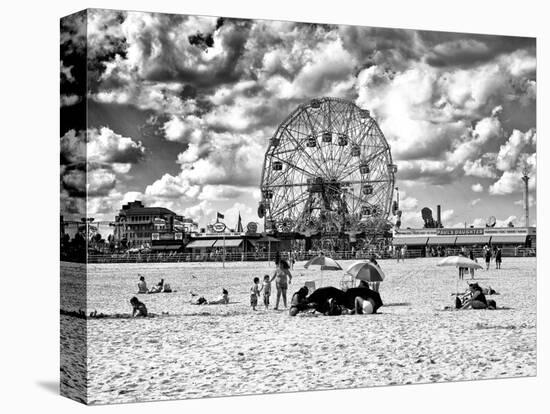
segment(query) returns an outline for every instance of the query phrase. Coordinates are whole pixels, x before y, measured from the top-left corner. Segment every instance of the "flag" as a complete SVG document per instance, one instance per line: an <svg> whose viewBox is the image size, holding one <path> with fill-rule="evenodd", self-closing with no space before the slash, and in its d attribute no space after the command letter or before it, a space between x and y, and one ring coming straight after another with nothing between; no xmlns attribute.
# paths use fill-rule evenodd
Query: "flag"
<svg viewBox="0 0 550 414"><path fill-rule="evenodd" d="M224 219L224 215L218 212L217 213L217 219Z"/></svg>
<svg viewBox="0 0 550 414"><path fill-rule="evenodd" d="M244 232L241 219L240 212L239 213L238 222L237 226L237 230L235 231L240 232Z"/></svg>

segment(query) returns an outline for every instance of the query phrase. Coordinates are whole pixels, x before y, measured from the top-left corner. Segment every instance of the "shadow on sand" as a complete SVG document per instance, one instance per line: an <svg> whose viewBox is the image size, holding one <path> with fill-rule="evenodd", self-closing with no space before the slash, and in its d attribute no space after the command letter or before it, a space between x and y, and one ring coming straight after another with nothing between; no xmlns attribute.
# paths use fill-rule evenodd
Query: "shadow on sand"
<svg viewBox="0 0 550 414"><path fill-rule="evenodd" d="M44 390L54 394L59 395L60 390L59 389L59 382L57 381L48 380L46 381L37 381L36 384Z"/></svg>

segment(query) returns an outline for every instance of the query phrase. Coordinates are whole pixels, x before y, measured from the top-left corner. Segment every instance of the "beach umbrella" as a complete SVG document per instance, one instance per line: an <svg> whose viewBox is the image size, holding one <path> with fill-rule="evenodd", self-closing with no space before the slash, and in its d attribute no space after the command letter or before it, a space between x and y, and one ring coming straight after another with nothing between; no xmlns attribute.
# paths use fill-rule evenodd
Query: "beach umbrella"
<svg viewBox="0 0 550 414"><path fill-rule="evenodd" d="M452 266L462 268L475 269L479 269L484 268L480 264L466 257L462 256L449 256L437 263L437 266L443 267L444 266ZM456 290L458 295L458 279L457 277L457 283Z"/></svg>
<svg viewBox="0 0 550 414"><path fill-rule="evenodd" d="M333 259L322 254L309 260L304 266L307 270L311 266L320 266L321 270L321 286L323 282L323 270L342 270L342 267Z"/></svg>
<svg viewBox="0 0 550 414"><path fill-rule="evenodd" d="M484 268L480 264L466 257L462 256L449 256L437 263L437 266L452 266L457 267L479 269Z"/></svg>
<svg viewBox="0 0 550 414"><path fill-rule="evenodd" d="M328 270L342 270L341 266L333 259L329 257L323 255L319 255L309 260L304 266L307 270L310 266L315 266L315 265L323 267Z"/></svg>
<svg viewBox="0 0 550 414"><path fill-rule="evenodd" d="M346 269L346 273L350 275L356 279L361 280L368 282L380 282L384 280L385 276L383 272L379 266L371 262L367 261L357 261L350 266Z"/></svg>

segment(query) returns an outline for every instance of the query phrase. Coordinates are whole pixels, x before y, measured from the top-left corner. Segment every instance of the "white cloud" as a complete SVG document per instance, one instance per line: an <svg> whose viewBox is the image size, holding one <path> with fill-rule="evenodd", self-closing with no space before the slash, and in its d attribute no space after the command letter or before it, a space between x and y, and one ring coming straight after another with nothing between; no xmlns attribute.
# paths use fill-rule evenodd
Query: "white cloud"
<svg viewBox="0 0 550 414"><path fill-rule="evenodd" d="M136 142L131 138L122 136L116 133L106 126L99 128L92 128L88 130L87 137L87 148L86 155L89 163L136 163L143 157L145 150L141 142Z"/></svg>
<svg viewBox="0 0 550 414"><path fill-rule="evenodd" d="M60 98L60 106L62 107L71 106L77 104L81 99L78 95L74 94L69 94L71 95L61 95Z"/></svg>
<svg viewBox="0 0 550 414"><path fill-rule="evenodd" d="M482 199L479 198L472 200L470 203L471 206L474 206L478 204L481 200Z"/></svg>
<svg viewBox="0 0 550 414"><path fill-rule="evenodd" d="M520 157L524 152L532 153L536 151L536 133L534 129L530 129L524 133L516 129L512 133L505 144L500 147L497 158L496 167L500 170L505 172L517 168Z"/></svg>
<svg viewBox="0 0 550 414"><path fill-rule="evenodd" d="M164 174L161 178L145 188L145 195L154 198L177 198L184 197L191 199L197 196L200 190L198 186L190 184L188 180L181 176L173 176L169 174Z"/></svg>
<svg viewBox="0 0 550 414"><path fill-rule="evenodd" d="M477 183L473 185L472 184L471 188L473 192L479 193L483 192L484 188L483 187L480 183Z"/></svg>
<svg viewBox="0 0 550 414"><path fill-rule="evenodd" d="M442 211L441 215L441 219L443 223L448 222L454 215L454 209L450 209Z"/></svg>
<svg viewBox="0 0 550 414"><path fill-rule="evenodd" d="M96 169L87 171L87 180L86 184L88 196L92 197L99 196L104 196L108 194L110 190L114 188L116 184L116 179L115 174L108 170L103 168Z"/></svg>
<svg viewBox="0 0 550 414"><path fill-rule="evenodd" d="M491 161L487 162L483 157L474 161L468 160L464 163L463 169L466 176L472 176L482 178L496 178L497 176L495 169Z"/></svg>

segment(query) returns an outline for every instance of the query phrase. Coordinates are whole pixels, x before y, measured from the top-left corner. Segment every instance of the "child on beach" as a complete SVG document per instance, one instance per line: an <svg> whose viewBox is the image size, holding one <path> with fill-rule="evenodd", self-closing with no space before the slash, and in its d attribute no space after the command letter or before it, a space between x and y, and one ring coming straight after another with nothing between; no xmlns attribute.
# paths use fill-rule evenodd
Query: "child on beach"
<svg viewBox="0 0 550 414"><path fill-rule="evenodd" d="M146 317L148 313L145 304L141 302L135 296L130 299L130 304L131 304L133 308L132 317Z"/></svg>
<svg viewBox="0 0 550 414"><path fill-rule="evenodd" d="M271 287L271 283L269 275L264 275L263 284L262 289L261 287L260 291L263 291L263 302L266 310L268 309L270 301Z"/></svg>
<svg viewBox="0 0 550 414"><path fill-rule="evenodd" d="M258 298L260 294L260 287L259 283L260 281L258 277L255 277L253 280L254 284L251 288L251 293L250 298L251 306L254 311L256 311L256 307L258 304Z"/></svg>

